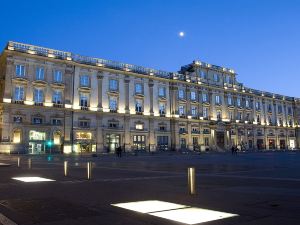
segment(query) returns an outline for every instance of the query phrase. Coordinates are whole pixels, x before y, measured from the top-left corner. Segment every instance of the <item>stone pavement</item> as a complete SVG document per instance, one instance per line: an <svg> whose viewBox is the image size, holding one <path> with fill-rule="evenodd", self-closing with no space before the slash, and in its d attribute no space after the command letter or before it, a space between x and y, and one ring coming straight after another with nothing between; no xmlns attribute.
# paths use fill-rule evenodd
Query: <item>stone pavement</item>
<svg viewBox="0 0 300 225"><path fill-rule="evenodd" d="M21 156L21 168L17 167L17 156L10 156L0 155L0 163L10 164L10 166L0 167L0 224L12 224L24 225L39 224L44 225L73 224L98 225L125 224L132 225L155 224L159 225L170 224L184 224L174 221L154 216L149 213L142 213L113 206L111 204L151 200L156 200L194 207L219 211L239 215L233 217L201 223L205 225L229 224L248 225L277 225L300 224L300 152L288 152L279 152L241 153L236 156L229 154L186 154L182 155L172 154L166 154L127 156L120 158L114 156L86 157L71 156L67 157L59 156ZM197 195L189 195L187 187L187 167L196 167L196 173ZM24 176L40 177L56 180L51 182L25 183L11 178ZM87 181L86 166L88 161L92 161L92 179ZM63 165L64 160L68 161L69 168L67 177L64 176ZM32 168L28 169L28 157L32 159Z"/></svg>

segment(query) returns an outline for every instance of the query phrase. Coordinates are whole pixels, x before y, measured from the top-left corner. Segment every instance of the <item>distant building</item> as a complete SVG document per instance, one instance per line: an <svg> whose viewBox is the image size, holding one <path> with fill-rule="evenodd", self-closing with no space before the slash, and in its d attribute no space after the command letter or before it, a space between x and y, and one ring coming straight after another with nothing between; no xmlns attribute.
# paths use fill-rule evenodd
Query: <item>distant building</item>
<svg viewBox="0 0 300 225"><path fill-rule="evenodd" d="M7 153L25 152L35 154L50 152L114 152L118 145L127 151L144 150L150 151L187 149L199 151L212 150L229 150L233 144L245 150L258 149L294 149L299 147L300 99L251 89L236 81L236 74L233 70L198 61L182 67L178 74L107 60L77 55L72 53L14 42L9 42L0 59L0 97L1 101L0 136L0 152Z"/></svg>

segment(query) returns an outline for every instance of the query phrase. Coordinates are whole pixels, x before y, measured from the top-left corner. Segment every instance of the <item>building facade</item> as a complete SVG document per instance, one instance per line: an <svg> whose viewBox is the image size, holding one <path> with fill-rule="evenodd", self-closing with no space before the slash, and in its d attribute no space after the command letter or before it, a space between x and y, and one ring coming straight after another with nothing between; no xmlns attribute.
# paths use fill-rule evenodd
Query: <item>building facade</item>
<svg viewBox="0 0 300 225"><path fill-rule="evenodd" d="M151 151L185 149L199 151L215 150L220 151L229 150L233 144L244 150L261 149L299 149L300 125L300 99L251 89L238 82L234 70L197 61L182 67L179 72L175 73L158 70L107 60L83 56L67 52L10 41L0 57L0 97L1 101L0 136L0 153L25 153L38 154L48 152L80 153L91 152L102 152L113 153L118 145L127 151L144 150Z"/></svg>

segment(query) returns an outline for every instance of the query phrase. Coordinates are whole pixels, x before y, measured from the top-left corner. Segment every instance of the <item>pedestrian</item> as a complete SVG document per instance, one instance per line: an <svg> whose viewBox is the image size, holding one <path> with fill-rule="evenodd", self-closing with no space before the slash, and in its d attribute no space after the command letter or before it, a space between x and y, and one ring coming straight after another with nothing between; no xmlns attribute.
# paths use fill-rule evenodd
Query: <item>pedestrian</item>
<svg viewBox="0 0 300 225"><path fill-rule="evenodd" d="M118 148L119 154L120 159L122 156L122 149L120 145Z"/></svg>
<svg viewBox="0 0 300 225"><path fill-rule="evenodd" d="M232 144L231 152L232 150L232 154L233 156L235 152L235 148Z"/></svg>

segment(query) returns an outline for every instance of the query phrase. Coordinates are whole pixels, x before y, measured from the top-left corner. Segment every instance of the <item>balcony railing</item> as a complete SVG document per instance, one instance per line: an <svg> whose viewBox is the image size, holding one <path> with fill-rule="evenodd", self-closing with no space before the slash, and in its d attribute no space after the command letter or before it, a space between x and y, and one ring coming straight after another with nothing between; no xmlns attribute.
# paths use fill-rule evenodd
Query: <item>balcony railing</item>
<svg viewBox="0 0 300 225"><path fill-rule="evenodd" d="M24 104L24 100L14 100L13 103L18 104Z"/></svg>

